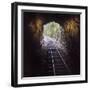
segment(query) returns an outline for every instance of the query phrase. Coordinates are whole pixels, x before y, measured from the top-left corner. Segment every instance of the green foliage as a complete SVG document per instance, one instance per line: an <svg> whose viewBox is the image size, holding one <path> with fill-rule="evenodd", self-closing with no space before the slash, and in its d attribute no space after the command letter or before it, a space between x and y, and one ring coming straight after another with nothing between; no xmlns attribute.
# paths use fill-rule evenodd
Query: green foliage
<svg viewBox="0 0 90 90"><path fill-rule="evenodd" d="M60 26L57 22L56 24L54 21L49 23L45 25L44 26L44 34L45 36L49 36L49 37L57 39L60 35Z"/></svg>

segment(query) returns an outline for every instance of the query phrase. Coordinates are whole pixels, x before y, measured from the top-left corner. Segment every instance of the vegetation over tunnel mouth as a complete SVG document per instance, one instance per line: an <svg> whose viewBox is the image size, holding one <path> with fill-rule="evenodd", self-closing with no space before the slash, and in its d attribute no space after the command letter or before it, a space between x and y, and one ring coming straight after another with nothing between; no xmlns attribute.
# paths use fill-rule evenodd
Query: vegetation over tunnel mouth
<svg viewBox="0 0 90 90"><path fill-rule="evenodd" d="M62 28L59 24L53 21L51 22L50 22L44 25L44 30L43 35L48 36L52 38L55 38L57 41L58 37L60 37L60 33L61 34L60 32L63 30L61 30Z"/></svg>

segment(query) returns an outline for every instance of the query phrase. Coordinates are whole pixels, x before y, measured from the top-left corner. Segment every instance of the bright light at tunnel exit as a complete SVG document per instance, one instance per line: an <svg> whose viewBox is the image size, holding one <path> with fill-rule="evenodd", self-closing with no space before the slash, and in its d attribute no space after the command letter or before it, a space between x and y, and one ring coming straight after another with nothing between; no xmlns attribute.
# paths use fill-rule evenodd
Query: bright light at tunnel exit
<svg viewBox="0 0 90 90"><path fill-rule="evenodd" d="M50 22L44 25L43 28L44 28L43 35L43 39L41 41L42 46L48 47L46 46L48 46L60 48L62 47L61 40L62 42L61 38L62 34L61 36L61 32L63 32L63 30L62 26L54 21Z"/></svg>

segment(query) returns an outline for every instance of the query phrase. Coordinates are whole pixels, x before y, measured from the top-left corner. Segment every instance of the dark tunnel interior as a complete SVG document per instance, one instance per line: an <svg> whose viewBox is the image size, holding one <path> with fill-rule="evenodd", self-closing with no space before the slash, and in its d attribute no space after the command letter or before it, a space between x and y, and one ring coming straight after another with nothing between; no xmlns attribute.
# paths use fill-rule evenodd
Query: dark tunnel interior
<svg viewBox="0 0 90 90"><path fill-rule="evenodd" d="M22 15L23 21L22 26L23 36L22 34L23 42L23 55L22 55L24 59L23 60L23 65L22 72L23 70L22 76L25 77L45 76L60 75L75 75L80 74L80 14L67 13L63 13L53 12L52 13L48 12L35 12L23 11ZM62 48L60 48L58 49L53 46L47 45L48 46L44 49L42 49L42 46L40 42L43 38L43 34L44 28L42 27L50 22L54 22L53 21L61 25L63 29L63 33L61 33L62 39L62 43L64 42L66 43L61 45L66 48L66 52L67 53L63 52ZM50 42L49 43L50 45Z"/></svg>

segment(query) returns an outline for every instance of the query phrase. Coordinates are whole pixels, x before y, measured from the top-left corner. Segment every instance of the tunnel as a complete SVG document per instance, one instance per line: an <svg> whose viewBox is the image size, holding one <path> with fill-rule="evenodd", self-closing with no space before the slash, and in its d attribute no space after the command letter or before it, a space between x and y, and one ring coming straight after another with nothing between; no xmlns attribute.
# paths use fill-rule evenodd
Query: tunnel
<svg viewBox="0 0 90 90"><path fill-rule="evenodd" d="M80 74L80 26L80 15L76 14L68 14L58 13L40 13L28 12L24 12L23 15L23 34L24 38L23 45L24 50L23 55L22 55L24 59L23 62L23 77L30 77L43 76L47 76L64 75L71 75Z"/></svg>

